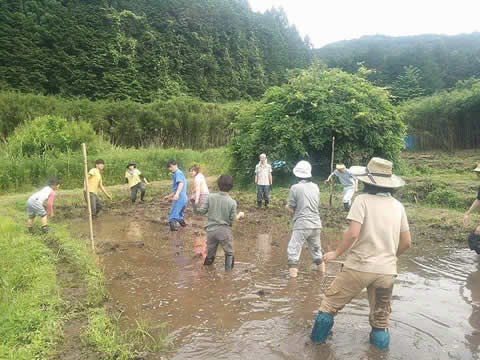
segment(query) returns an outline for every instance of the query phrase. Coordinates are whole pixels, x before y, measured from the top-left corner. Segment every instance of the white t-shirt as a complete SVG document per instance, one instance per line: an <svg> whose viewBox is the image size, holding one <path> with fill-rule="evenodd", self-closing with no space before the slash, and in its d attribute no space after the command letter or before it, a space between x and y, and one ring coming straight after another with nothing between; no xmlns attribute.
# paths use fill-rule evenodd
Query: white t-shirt
<svg viewBox="0 0 480 360"><path fill-rule="evenodd" d="M199 189L201 195L209 194L209 191L204 175L200 173L199 173L195 176L194 181L194 189L193 194L196 194L198 188L198 191Z"/></svg>
<svg viewBox="0 0 480 360"><path fill-rule="evenodd" d="M54 190L49 186L45 186L39 191L33 194L30 198L37 199L42 203L46 201Z"/></svg>
<svg viewBox="0 0 480 360"><path fill-rule="evenodd" d="M272 169L270 164L266 163L262 166L260 163L256 165L255 169L255 173L257 177L257 185L270 185L270 182L269 177L272 172Z"/></svg>

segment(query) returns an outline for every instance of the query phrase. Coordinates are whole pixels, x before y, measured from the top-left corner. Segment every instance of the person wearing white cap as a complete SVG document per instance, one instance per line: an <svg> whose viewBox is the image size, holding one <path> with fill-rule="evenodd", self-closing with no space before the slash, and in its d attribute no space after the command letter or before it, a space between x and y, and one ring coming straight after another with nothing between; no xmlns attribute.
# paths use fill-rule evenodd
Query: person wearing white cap
<svg viewBox="0 0 480 360"><path fill-rule="evenodd" d="M469 217L471 212L480 207L480 189L479 187L476 199L474 201L468 211L464 214L463 221L464 225L467 226L469 222ZM480 164L478 164L478 166L473 170L476 174L479 179L480 177Z"/></svg>
<svg viewBox="0 0 480 360"><path fill-rule="evenodd" d="M304 242L307 241L308 247L316 270L325 271L325 266L322 260L321 243L320 235L322 226L318 208L319 204L319 186L311 181L311 171L312 167L308 161L299 161L293 170L294 174L298 180L298 184L291 186L286 207L293 216L294 225L291 238L289 242L287 252L290 277L295 278L298 274L298 264Z"/></svg>
<svg viewBox="0 0 480 360"><path fill-rule="evenodd" d="M335 175L343 186L343 204L346 211L350 210L352 198L355 193L356 185L356 179L352 175L349 169L346 168L344 164L337 164L334 173L330 174L325 183L331 182L333 176Z"/></svg>
<svg viewBox="0 0 480 360"><path fill-rule="evenodd" d="M266 154L262 153L259 157L259 162L255 168L255 183L257 187L257 207L261 208L263 200L265 204L265 208L268 208L269 200L270 188L273 182L271 165L267 163L267 159Z"/></svg>
<svg viewBox="0 0 480 360"><path fill-rule="evenodd" d="M313 343L324 343L333 327L333 317L365 288L367 288L370 311L369 321L372 328L369 342L381 350L389 348L390 336L388 329L394 280L397 275L397 258L411 246L411 239L407 217L403 205L391 195L393 190L404 185L404 181L392 173L392 162L379 158L372 158L366 167L351 166L350 170L355 177L364 184L364 192L356 198L348 215L349 224L337 249L324 255L323 259L327 264L348 251L342 268L330 286L325 292L325 298L323 299L312 330L311 339Z"/></svg>

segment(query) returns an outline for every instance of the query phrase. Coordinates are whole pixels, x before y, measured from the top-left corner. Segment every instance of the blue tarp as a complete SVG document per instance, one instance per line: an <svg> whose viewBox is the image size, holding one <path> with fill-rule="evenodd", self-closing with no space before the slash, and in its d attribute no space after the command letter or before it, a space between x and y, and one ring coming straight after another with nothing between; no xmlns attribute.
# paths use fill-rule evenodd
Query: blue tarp
<svg viewBox="0 0 480 360"><path fill-rule="evenodd" d="M406 150L411 150L415 148L416 147L416 143L417 141L416 136L412 135L409 135L404 138L404 146Z"/></svg>

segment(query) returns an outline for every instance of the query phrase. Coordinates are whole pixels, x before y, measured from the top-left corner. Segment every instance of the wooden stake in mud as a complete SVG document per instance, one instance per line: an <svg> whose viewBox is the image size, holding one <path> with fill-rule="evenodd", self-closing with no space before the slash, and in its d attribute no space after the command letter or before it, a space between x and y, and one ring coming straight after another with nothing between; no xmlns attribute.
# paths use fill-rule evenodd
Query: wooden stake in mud
<svg viewBox="0 0 480 360"><path fill-rule="evenodd" d="M92 213L91 208L90 195L88 181L88 164L87 159L86 144L82 142L82 149L83 151L84 163L85 189L87 202L89 218L90 239L91 241L92 249L96 249L95 248L93 233Z"/></svg>
<svg viewBox="0 0 480 360"><path fill-rule="evenodd" d="M331 165L331 175L333 172L334 159L335 147L335 138L333 135L332 140L332 146ZM332 207L333 188L333 182L331 179L330 184L330 191L329 206Z"/></svg>

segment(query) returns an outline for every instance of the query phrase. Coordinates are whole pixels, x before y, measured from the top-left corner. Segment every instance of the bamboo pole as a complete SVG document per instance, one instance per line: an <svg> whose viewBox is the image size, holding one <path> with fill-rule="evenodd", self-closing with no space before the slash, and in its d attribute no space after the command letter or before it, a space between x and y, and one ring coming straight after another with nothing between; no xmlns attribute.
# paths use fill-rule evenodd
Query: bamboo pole
<svg viewBox="0 0 480 360"><path fill-rule="evenodd" d="M88 164L87 159L86 144L82 143L83 156L84 160L85 191L86 195L88 209L89 219L90 241L91 239L92 250L96 249L95 248L93 232L92 214L91 207L90 195L88 181Z"/></svg>
<svg viewBox="0 0 480 360"><path fill-rule="evenodd" d="M332 146L331 165L331 170L330 174L334 173L333 172L334 159L335 147L335 138L333 135L332 140ZM332 207L333 188L333 182L331 179L330 184L330 191L329 206Z"/></svg>

